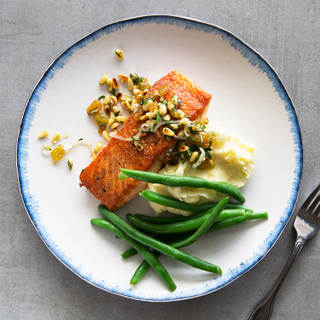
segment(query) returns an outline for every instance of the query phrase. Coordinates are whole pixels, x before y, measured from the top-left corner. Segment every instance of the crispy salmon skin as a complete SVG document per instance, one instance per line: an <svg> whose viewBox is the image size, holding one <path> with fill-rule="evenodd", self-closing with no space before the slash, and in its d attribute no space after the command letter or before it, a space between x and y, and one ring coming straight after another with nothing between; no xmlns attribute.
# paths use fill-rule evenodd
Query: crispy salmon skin
<svg viewBox="0 0 320 320"><path fill-rule="evenodd" d="M125 141L120 138L130 138L136 135L143 121L136 121L133 113L123 127L117 134L118 138L112 138L108 144L99 154L95 160L80 173L80 185L85 187L98 199L111 210L115 210L137 196L141 191L147 187L147 183L130 178L120 181L118 178L120 172L120 168L158 172L162 166L166 151L174 146L176 142L174 138L169 141L160 130L141 138L139 142L143 147L142 151L137 150L133 141ZM192 80L176 71L173 71L159 80L150 88L149 92L153 92L165 86L169 88L168 92L163 97L169 101L173 95L177 95L182 102L180 109L188 116L190 120L202 119L206 114L211 99L211 95L203 90Z"/></svg>

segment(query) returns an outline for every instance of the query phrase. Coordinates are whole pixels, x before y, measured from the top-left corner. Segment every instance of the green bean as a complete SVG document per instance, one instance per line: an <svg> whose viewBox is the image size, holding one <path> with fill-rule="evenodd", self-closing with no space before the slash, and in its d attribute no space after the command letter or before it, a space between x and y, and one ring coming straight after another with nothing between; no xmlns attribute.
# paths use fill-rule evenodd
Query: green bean
<svg viewBox="0 0 320 320"><path fill-rule="evenodd" d="M144 171L133 170L125 169L121 169L121 172L119 176L119 180L123 180L127 178L125 176L150 183L156 183L170 186L175 187L203 188L210 189L217 191L230 196L241 203L245 203L245 199L242 193L239 189L232 185L224 182L220 182L210 181L200 178L196 177L185 177L173 175L164 175L156 173Z"/></svg>
<svg viewBox="0 0 320 320"><path fill-rule="evenodd" d="M147 190L143 190L140 194L143 198L147 200L164 206L182 210L190 212L203 212L211 209L212 207L217 205L217 203L206 203L198 205L193 205L185 203L172 197L170 197L156 193L152 191ZM244 206L238 204L232 203L228 203L228 204L225 209L241 209L250 210L250 209Z"/></svg>
<svg viewBox="0 0 320 320"><path fill-rule="evenodd" d="M254 213L251 215L249 220L260 219L268 219L268 212L263 212L261 213Z"/></svg>
<svg viewBox="0 0 320 320"><path fill-rule="evenodd" d="M173 242L169 244L175 248L180 248L188 246L192 244L205 234L212 225L228 202L228 198L225 198L220 201L216 207L212 209L210 213L207 216L207 218L201 226L197 230L197 231L188 237L183 237L183 239L177 241L173 240ZM129 282L136 284L142 277L149 268L148 262L145 259L139 266L134 274ZM158 257L162 254L158 252L154 252L157 257Z"/></svg>
<svg viewBox="0 0 320 320"><path fill-rule="evenodd" d="M121 254L122 258L127 259L137 254L137 251L133 248L131 246L131 248L125 251Z"/></svg>
<svg viewBox="0 0 320 320"><path fill-rule="evenodd" d="M162 253L167 255L176 260L184 263L196 268L221 275L222 271L220 267L208 262L185 253L175 248L157 240L150 237L135 229L114 213L108 210L106 206L102 205L99 205L99 211L111 222L130 237L146 246L154 249Z"/></svg>
<svg viewBox="0 0 320 320"><path fill-rule="evenodd" d="M207 232L209 233L212 232L217 231L234 226L239 224L247 220L249 220L252 214L252 212L249 212L244 215L245 216L232 218L229 219L220 221L212 225Z"/></svg>
<svg viewBox="0 0 320 320"><path fill-rule="evenodd" d="M243 216L235 217L228 219L219 221L213 224L210 228L207 233L208 233L221 230L227 228L237 225L248 220L264 219L268 219L268 214L267 212L259 213L254 213L251 211L246 211L246 214Z"/></svg>
<svg viewBox="0 0 320 320"><path fill-rule="evenodd" d="M103 219L91 219L91 224L110 231L114 234L119 238L127 242L140 253L150 266L151 265L156 272L168 287L170 291L174 291L177 287L167 271L161 263L156 257L146 246L131 238L118 228L111 223Z"/></svg>
<svg viewBox="0 0 320 320"><path fill-rule="evenodd" d="M178 222L182 222L194 219L202 216L208 214L208 212L212 210L215 206L212 207L212 208L204 212L200 212L189 216L177 216L169 217L155 216L151 216L140 214L134 214L134 216L146 222L157 224L165 224ZM224 209L218 218L218 222L220 220L227 219L233 217L240 216L245 214L245 209Z"/></svg>
<svg viewBox="0 0 320 320"><path fill-rule="evenodd" d="M267 212L261 213L253 213L249 211L244 215L245 216L232 218L225 220L219 221L212 225L212 226L208 231L208 233L221 230L227 228L237 225L247 220L262 219L268 219L268 214Z"/></svg>
<svg viewBox="0 0 320 320"><path fill-rule="evenodd" d="M152 237L162 242L168 243L169 242L181 235L187 233L184 233L180 234L157 234ZM130 248L121 254L121 256L125 259L126 259L137 254L137 252L134 248Z"/></svg>
<svg viewBox="0 0 320 320"><path fill-rule="evenodd" d="M149 269L150 267L149 263L145 260L143 260L138 267L130 280L130 284L137 284L143 276ZM153 253L154 254L156 258L158 258L162 255L161 252L155 250Z"/></svg>
<svg viewBox="0 0 320 320"><path fill-rule="evenodd" d="M165 224L155 224L146 222L140 219L136 215L128 214L126 216L127 218L135 227L144 232L156 233L157 234L162 234L179 233L197 229L201 226L208 216L208 212L204 215L200 215L196 218L185 221L178 222ZM217 220L218 221L240 215L244 215L244 210L240 211L236 211L234 216L234 213L228 211L226 213L222 211Z"/></svg>

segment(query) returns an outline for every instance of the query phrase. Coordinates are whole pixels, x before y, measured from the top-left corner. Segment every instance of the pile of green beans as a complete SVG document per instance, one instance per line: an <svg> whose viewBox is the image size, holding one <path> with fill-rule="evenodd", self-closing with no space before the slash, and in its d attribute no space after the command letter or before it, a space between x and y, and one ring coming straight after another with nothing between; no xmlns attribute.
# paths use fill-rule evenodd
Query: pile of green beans
<svg viewBox="0 0 320 320"><path fill-rule="evenodd" d="M91 222L94 225L112 232L119 238L127 242L132 248L122 253L122 257L126 259L138 253L145 259L141 263L130 280L131 285L137 284L151 266L163 281L170 291L176 290L176 286L167 271L158 259L163 253L177 260L194 267L221 275L222 271L220 267L192 256L188 255L177 249L191 245L193 243L205 234L231 227L252 219L268 219L268 213L254 213L250 210L243 211L238 209L234 209L238 216L233 216L232 212L229 218L226 216L222 220L223 211L227 204L227 197L210 210L202 214L197 214L182 222L170 223L169 225L175 229L178 233L159 233L153 238L141 232L128 224L121 218L101 204L98 209L106 219L92 219ZM197 222L198 227L190 230L188 226L192 220L199 221L197 220L202 219L200 224ZM168 224L164 222L165 223L153 225L162 228L167 228ZM127 218L131 216L148 217L141 215L135 215L127 214ZM187 223L187 228L182 227Z"/></svg>
<svg viewBox="0 0 320 320"><path fill-rule="evenodd" d="M167 271L158 259L161 254L167 255L176 260L196 268L221 275L222 271L220 267L216 265L185 253L177 249L178 248L192 244L206 233L213 225L228 202L228 198L224 198L204 216L204 221L195 233L189 235L185 234L176 236L177 240L167 237L166 242L172 243L172 245L160 241L145 234L134 228L113 212L109 210L106 206L102 205L98 208L100 213L108 220L96 218L91 220L91 224L110 231L119 238L125 241L132 246L132 248L144 258L143 262L130 281L130 285L137 283L149 268L151 266L157 273L166 285L170 291L176 290L176 286Z"/></svg>
<svg viewBox="0 0 320 320"><path fill-rule="evenodd" d="M150 267L154 269L170 291L175 291L176 285L158 258L163 254L183 263L202 270L221 275L222 271L219 266L185 253L179 249L190 245L208 233L231 227L252 219L268 219L268 213L255 213L249 208L239 204L228 202L228 197L223 198L219 203L208 203L200 205L190 205L173 198L164 196L144 189L140 195L145 199L166 206L193 213L189 216L161 217L151 217L146 215L129 213L125 216L131 225L103 205L98 208L104 219L91 219L91 224L110 231L118 238L127 242L132 247L121 254L124 260L138 253L142 256L143 260L130 280L131 285L137 284ZM152 183L160 183L171 186L213 189L232 197L242 204L245 200L239 189L224 183L214 183L201 179L190 177L169 176L133 170L121 169L120 180L128 177Z"/></svg>
<svg viewBox="0 0 320 320"><path fill-rule="evenodd" d="M206 271L216 273L221 275L222 271L220 267L210 263L187 254L170 246L139 231L127 223L117 215L111 211L107 209L107 207L103 205L100 205L99 208L100 213L108 219L112 223L122 231L130 237L135 240L150 248L154 249L173 258L174 259L187 264L193 267Z"/></svg>

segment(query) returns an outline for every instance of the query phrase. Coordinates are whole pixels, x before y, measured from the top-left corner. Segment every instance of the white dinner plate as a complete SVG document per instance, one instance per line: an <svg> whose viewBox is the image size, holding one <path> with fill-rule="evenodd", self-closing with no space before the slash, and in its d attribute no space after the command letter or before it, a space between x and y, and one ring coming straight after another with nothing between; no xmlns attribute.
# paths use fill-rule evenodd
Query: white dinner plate
<svg viewBox="0 0 320 320"><path fill-rule="evenodd" d="M203 22L181 17L162 15L153 15L128 19L109 24L91 33L70 46L55 59L38 81L26 104L17 140L17 171L22 199L27 213L37 232L50 251L67 267L82 279L103 290L126 297L146 301L171 301L192 298L213 292L227 285L249 270L262 259L278 239L287 223L297 199L302 169L302 142L298 120L292 103L280 79L270 65L253 49L233 34L219 27ZM151 269L138 285L132 286L128 282L141 260L139 255L124 261L120 255L129 246L108 232L91 225L90 218L101 217L98 211L99 202L84 188L79 188L79 172L91 162L89 148L80 147L55 165L50 164L50 159L43 156L39 148L47 141L36 137L41 130L49 130L51 138L55 132L68 133L69 137L59 143L69 146L82 137L94 144L103 140L91 118L86 113L86 109L93 100L107 92L107 88L97 83L104 72L113 77L119 74L129 74L132 69L152 83L173 70L177 70L194 80L199 86L212 95L208 116L211 122L233 133L238 133L243 140L251 142L257 147L255 154L255 167L250 179L242 190L247 200L245 204L258 212L269 211L269 220L250 221L232 228L207 235L183 251L221 266L224 275L218 276L186 266L167 257L160 258L178 286L174 292L170 292ZM153 214L147 202L138 197L115 212L124 217L127 212ZM114 49L122 49L125 57L121 62L114 54ZM74 161L74 167L70 172L65 161L70 156Z"/></svg>

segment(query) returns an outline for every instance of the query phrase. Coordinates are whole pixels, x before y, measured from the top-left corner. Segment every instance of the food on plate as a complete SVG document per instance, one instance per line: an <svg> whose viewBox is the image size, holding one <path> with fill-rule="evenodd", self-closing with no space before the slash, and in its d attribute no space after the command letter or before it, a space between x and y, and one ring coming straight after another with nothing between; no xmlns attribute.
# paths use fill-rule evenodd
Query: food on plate
<svg viewBox="0 0 320 320"><path fill-rule="evenodd" d="M130 280L131 285L137 284L150 267L154 268L157 273L171 291L175 290L176 286L169 274L158 259L163 253L190 266L221 275L222 271L220 267L211 263L186 254L177 249L191 245L205 234L231 227L252 219L268 219L268 213L255 213L250 209L246 208L241 205L228 203L228 198L226 197L206 211L187 217L179 217L183 222L172 222L172 217L167 218L163 217L152 217L141 215L137 215L127 214L127 219L134 227L125 222L123 219L103 205L99 205L99 211L106 219L97 218L91 219L91 224L110 231L133 247L121 254L125 260L139 252L144 259L138 267ZM156 223L152 223L143 221L142 217L153 220L156 219ZM226 209L230 204L234 209ZM152 238L143 231L153 235Z"/></svg>
<svg viewBox="0 0 320 320"><path fill-rule="evenodd" d="M121 172L119 176L119 180L124 180L127 176L138 180L145 181L151 183L155 183L160 184L164 186L179 187L185 187L195 189L212 189L231 196L235 199L241 203L245 202L245 198L239 189L230 184L223 182L219 182L211 181L204 179L196 177L160 174L151 172L147 172L135 170L125 169L121 169Z"/></svg>
<svg viewBox="0 0 320 320"><path fill-rule="evenodd" d="M59 144L56 148L51 151L51 159L56 162L60 161L64 156L66 153L66 152L63 145Z"/></svg>
<svg viewBox="0 0 320 320"><path fill-rule="evenodd" d="M239 135L231 134L221 128L212 126L209 124L204 131L211 133L212 140L210 154L215 166L209 166L200 170L195 169L190 162L180 158L176 165L166 165L159 173L166 175L187 176L202 178L212 182L216 181L229 183L237 188L243 187L250 176L254 166L254 154L255 146L240 139ZM193 188L179 187L174 187L153 183L149 183L149 190L165 196L173 197L181 201L189 204L196 205L208 202L214 202L218 201L226 195L223 191L205 189L197 189L197 193ZM189 211L170 208L150 201L149 203L156 214L160 214L168 210L174 213L185 215L192 214Z"/></svg>
<svg viewBox="0 0 320 320"><path fill-rule="evenodd" d="M138 229L144 232L147 232L153 234L164 234L181 233L198 229L205 222L208 217L210 213L217 205L211 207L208 211L200 213L202 214L195 216L191 219L186 221L180 221L172 223L167 223L163 224L147 222L140 218L136 215L128 214L126 216L127 220ZM245 215L245 210L241 212L237 211L235 213L222 210L221 214L219 216L216 221L219 221Z"/></svg>
<svg viewBox="0 0 320 320"><path fill-rule="evenodd" d="M143 221L155 224L163 224L188 221L204 215L210 210L218 204L216 203L210 203L210 207L209 204L206 209L198 212L193 215L187 216L174 215L170 216L151 216L137 213L132 216L138 218ZM231 218L240 216L245 214L246 210L251 212L251 209L243 207L242 206L238 208L229 209L229 202L221 213L217 221ZM147 192L145 189L143 192ZM170 198L176 201L176 199ZM185 203L179 202L183 204Z"/></svg>
<svg viewBox="0 0 320 320"><path fill-rule="evenodd" d="M118 79L109 77L105 74L100 78L99 85L106 85L111 95L104 95L93 101L87 109L87 113L99 128L98 132L109 142L105 148L101 142L89 146L93 160L80 174L80 185L85 187L98 199L102 202L98 209L104 218L91 219L91 224L110 231L119 238L127 242L132 248L121 254L125 259L137 253L141 254L143 260L130 280L130 284L137 284L151 265L170 291L176 290L176 284L158 258L163 254L198 269L221 275L222 271L219 266L180 251L179 249L190 245L208 233L237 225L247 220L268 218L267 213L256 213L241 204L246 201L239 188L243 186L250 175L254 164L253 152L255 148L252 144L241 141L238 136L229 134L221 129L211 127L206 115L211 95L201 89L189 78L184 76L177 71L172 71L158 81L151 87L147 79L131 73L129 77L118 75L121 83L127 82L129 91L134 95L127 95L117 91L120 86ZM178 217L154 217L129 213L125 216L131 225L112 211L139 195L147 200L156 213L168 211L185 215ZM57 143L68 136L57 133L50 139L48 131L44 130L37 136L49 139L56 147L52 150L50 144L42 145L42 152L50 156L57 163L78 144L89 144L80 138L70 149ZM119 100L122 107L133 113L127 118L117 106ZM70 157L67 162L69 169L73 169L73 161ZM229 197L240 203L229 203Z"/></svg>
<svg viewBox="0 0 320 320"><path fill-rule="evenodd" d="M41 139L46 138L50 140L52 141L50 142L56 143L68 137L69 136L68 134L64 134L62 135L58 132L55 133L52 137L53 138L49 138L49 131L45 130L42 130L38 135L39 138Z"/></svg>
<svg viewBox="0 0 320 320"><path fill-rule="evenodd" d="M207 202L200 204L189 204L172 197L162 195L152 191L148 190L143 190L140 194L141 197L151 202L170 208L169 211L173 210L171 208L175 208L177 209L195 213L196 212L203 212L210 209L210 208L217 203L211 202ZM229 203L227 206L228 209L247 209L246 207L233 203ZM192 176L187 178L193 178ZM185 216L188 217L188 215Z"/></svg>
<svg viewBox="0 0 320 320"><path fill-rule="evenodd" d="M138 214L135 215L127 214L127 219L139 230L147 232L151 231L159 241L163 241L176 248L181 248L190 245L196 240L198 236L232 227L242 223L248 220L259 219L268 219L268 212L259 213L255 213L250 209L246 208L246 210L233 209L227 210L220 207L223 205L225 209L230 203L226 204L221 202L226 201L227 198L226 197L208 211L185 217L154 217ZM144 260L136 270L130 281L131 284L137 284L150 267L150 265ZM126 259L138 253L134 248L131 248L121 254L124 259ZM137 223L137 219L132 218L139 218L148 222L154 222L157 224L147 223L143 224ZM213 217L215 210L219 210L220 214L216 217ZM161 253L157 251L153 251L156 257L160 257ZM240 205L232 204L233 205L241 207Z"/></svg>
<svg viewBox="0 0 320 320"><path fill-rule="evenodd" d="M211 210L206 220L196 232L190 236L177 241L173 244L169 245L147 235L132 227L116 214L103 205L99 205L99 211L108 221L101 219L91 219L91 223L101 228L107 229L115 234L120 238L126 241L145 258L146 262L151 265L166 284L171 291L175 290L176 286L174 285L173 281L165 269L159 272L159 267L162 267L161 263L157 260L158 253L155 254L146 248L151 248L162 254L167 255L176 260L182 262L195 268L221 275L222 271L220 267L216 265L183 252L177 249L192 244L207 232L210 228L228 202L227 197L219 202L216 207ZM140 276L135 273L134 277L129 283L134 284L139 280ZM127 237L124 237L123 233L116 232L118 227ZM140 247L136 245L139 243ZM140 272L137 273L142 276Z"/></svg>
<svg viewBox="0 0 320 320"><path fill-rule="evenodd" d="M45 130L42 130L38 135L39 138L44 138L48 136L49 134L49 132Z"/></svg>
<svg viewBox="0 0 320 320"><path fill-rule="evenodd" d="M97 143L93 151L92 149L92 145L87 141L81 138L76 142L71 145L72 146L66 147L61 144L56 144L60 141L69 137L68 133L61 135L57 131L50 139L49 135L49 131L43 130L37 135L41 139L47 138L46 139L50 140L50 143L46 143L41 146L41 153L45 156L50 156L53 161L52 163L56 163L62 160L66 154L72 152L77 146L82 145L88 147L91 153L92 158L95 158L97 152L101 149L102 145L101 143ZM67 165L70 171L72 170L73 166L73 159L69 158L67 161Z"/></svg>
<svg viewBox="0 0 320 320"><path fill-rule="evenodd" d="M155 223L144 221L143 217L142 219L137 215L127 214L126 216L129 222L130 222L138 229L148 233L155 234L164 234L181 233L198 229L206 220L208 217L210 211L218 205L213 206L207 211L197 215L192 216L192 219L184 221L180 221L169 223ZM245 210L241 212L232 208L231 210L223 210L219 216L216 221L223 221L227 220L235 222L235 221L240 222L237 220L232 220L232 219L245 216L247 212L252 215L247 219L253 220L254 219L260 219L266 217L266 213L259 213L252 214L252 210ZM217 231L216 226L210 231Z"/></svg>
<svg viewBox="0 0 320 320"><path fill-rule="evenodd" d="M239 224L252 219L268 219L268 215L266 212L262 213L252 213L252 211L247 211L245 215L215 222L219 219L216 219L209 229L204 233L208 233L225 229ZM197 231L193 231L181 234L175 237L169 238L167 234L162 234L166 237L165 241L170 245L177 248L181 248L191 244L187 239L191 239L195 234L200 233L200 229L204 230L206 229L201 227L205 226L210 217L209 215L207 219ZM137 284L143 276L148 270L150 266L145 259L141 263L136 270L130 281L131 284ZM126 259L138 253L134 248L131 248L120 255L125 259ZM156 257L160 257L161 253L156 250L154 253ZM160 241L160 236L158 238ZM213 211L210 212L213 214ZM193 216L190 217L193 219Z"/></svg>
<svg viewBox="0 0 320 320"><path fill-rule="evenodd" d="M68 158L67 163L68 167L70 171L73 169L73 159L72 158Z"/></svg>
<svg viewBox="0 0 320 320"><path fill-rule="evenodd" d="M145 95L136 91L136 100L139 100L132 115L128 118L122 129L114 135L108 144L89 165L80 173L80 185L86 187L91 193L111 210L118 208L138 195L140 191L147 187L147 183L133 179L119 180L120 168L125 168L145 171L158 172L161 168L166 158L166 153L175 146L178 139L188 139L185 134L176 135L183 131L178 123L184 119L200 122L204 121L211 97L211 95L204 91L189 78L176 71L172 71L154 84L148 91L144 91ZM174 124L177 129L168 128ZM167 102L168 108L163 102ZM174 102L170 101L174 97Z"/></svg>
<svg viewBox="0 0 320 320"><path fill-rule="evenodd" d="M99 82L100 86L101 85L105 84L108 79L108 75L104 74L103 74L100 79Z"/></svg>
<svg viewBox="0 0 320 320"><path fill-rule="evenodd" d="M134 239L130 237L120 229L113 224L104 219L96 218L91 220L91 224L95 225L101 228L111 231L116 237L125 241L135 249L148 263L148 265L152 267L167 286L170 291L174 291L176 289L176 285L167 271L162 264L152 252L150 252L148 248L139 242Z"/></svg>
<svg viewBox="0 0 320 320"><path fill-rule="evenodd" d="M189 246L206 234L211 227L221 214L229 199L225 198L223 200L210 210L204 221L198 228L195 232L186 237L185 235L173 239L171 242L169 240L169 245L177 249ZM145 259L139 266L136 271L132 277L130 281L131 284L137 284L149 268L148 262ZM158 251L155 256L158 257L162 254ZM222 269L221 272L222 275Z"/></svg>
<svg viewBox="0 0 320 320"><path fill-rule="evenodd" d="M106 84L106 85L111 96L108 94L100 96L98 99L92 101L92 102L87 109L87 114L91 116L92 115L95 123L99 128L98 132L108 141L111 140L108 128L112 131L113 134L117 133L117 129L119 126L127 121L127 117L123 116L122 112L117 105L119 103L123 109L132 112L136 109L142 99L148 92L151 86L147 78L141 77L132 71L129 76L118 74L120 81L116 78L109 78L107 74L102 75L99 81L100 86ZM129 95L119 91L120 87L120 83L123 83L127 81L128 88L130 93ZM105 113L101 112L104 108Z"/></svg>
<svg viewBox="0 0 320 320"><path fill-rule="evenodd" d="M143 190L140 195L148 200L159 202L158 203L183 209L195 208L200 209L197 214L185 217L154 217L138 214L135 215L128 213L126 217L133 227L129 225L103 205L99 205L99 211L109 222L122 230L129 237L154 250L151 254L154 260L159 258L162 253L168 254L174 249L185 247L190 245L207 233L222 230L239 224L251 219L268 219L268 212L255 213L250 209L240 204L232 203L228 203L228 197L224 198L217 203L207 203L200 205L189 205L176 199L161 195L147 190ZM182 177L168 176L150 172L146 172L135 170L122 169L118 179L126 179L129 177L148 182L156 182L165 186L169 185L175 187L183 186L210 187L210 183L194 177ZM130 280L130 284L137 284L147 271L151 265L148 261L148 255L138 267ZM230 193L230 187L232 192L237 188L225 183L216 183L219 191ZM99 227L112 231L103 219L92 219L91 223ZM126 259L134 255L139 252L133 245L132 248L122 253L122 257ZM176 289L165 282L166 277L163 280L171 291ZM217 269L216 273L222 274L222 269L216 265ZM242 195L239 190L240 194L235 194L242 200ZM152 237L145 235L147 234L153 235ZM176 259L176 256L168 255ZM162 249L167 248L169 251Z"/></svg>
<svg viewBox="0 0 320 320"><path fill-rule="evenodd" d="M115 50L115 55L121 60L125 59L124 58L124 55L122 50L118 49Z"/></svg>
<svg viewBox="0 0 320 320"><path fill-rule="evenodd" d="M212 126L205 116L212 96L201 89L189 78L182 75L177 71L172 71L158 81L151 87L147 79L132 72L129 77L119 74L120 83L127 82L128 88L133 95L127 95L117 91L120 87L119 81L104 74L100 79L100 85L106 85L111 95L104 95L93 101L87 109L87 113L98 127L98 131L109 143L102 149L102 143L95 145L93 160L80 174L80 186L84 186L104 204L99 205L99 210L105 219L97 218L91 220L91 224L110 231L119 238L127 242L132 247L121 255L125 260L139 252L143 259L130 280L131 285L137 284L151 266L171 292L176 289L176 285L166 269L158 259L162 253L193 267L221 275L222 271L219 266L187 254L177 249L191 245L205 234L231 227L252 219L268 219L268 213L255 213L249 208L242 205L246 200L239 189L245 184L250 175L254 165L254 145L243 141L236 135L232 135L220 128ZM148 201L157 215L166 211L180 214L180 216L162 217L127 213L126 218L130 225L111 210L118 208L139 194ZM125 109L133 112L129 118L125 117L117 106L118 102ZM115 50L117 57L123 60L123 52ZM230 198L240 203L229 203Z"/></svg>

